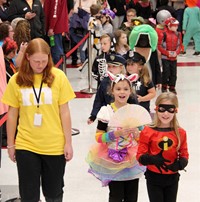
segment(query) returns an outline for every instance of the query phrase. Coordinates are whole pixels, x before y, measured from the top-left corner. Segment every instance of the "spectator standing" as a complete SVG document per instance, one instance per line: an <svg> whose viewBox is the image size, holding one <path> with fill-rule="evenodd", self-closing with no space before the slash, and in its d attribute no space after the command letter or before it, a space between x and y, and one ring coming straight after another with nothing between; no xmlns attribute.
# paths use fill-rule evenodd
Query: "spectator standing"
<svg viewBox="0 0 200 202"><path fill-rule="evenodd" d="M127 10L126 13L126 17L127 21L122 23L121 27L119 28L122 29L127 34L127 38L129 38L130 32L132 31L133 27L132 19L137 16L136 11L136 10L131 8Z"/></svg>
<svg viewBox="0 0 200 202"><path fill-rule="evenodd" d="M62 40L62 33L68 32L68 22L67 24L68 14L66 0L56 0L58 1L52 0L45 0L44 4L44 8L46 23L46 32L49 37L54 37L54 43L51 47L51 53L53 58L53 62L56 64L60 59L61 55L64 55L64 52Z"/></svg>
<svg viewBox="0 0 200 202"><path fill-rule="evenodd" d="M80 8L80 2L81 4L81 9L85 10L86 12L90 13L90 9L91 5L96 4L97 4L97 0L75 0L74 7L74 13L78 13L78 8Z"/></svg>
<svg viewBox="0 0 200 202"><path fill-rule="evenodd" d="M175 14L176 18L179 22L179 23L178 31L181 32L182 32L182 25L183 17L185 6L185 1L183 0L179 0L173 1L175 0L170 0L169 3L175 10Z"/></svg>
<svg viewBox="0 0 200 202"><path fill-rule="evenodd" d="M8 11L8 19L10 22L14 19L20 17L27 19L29 21L31 29L31 39L36 38L43 38L45 34L45 25L44 12L40 1L38 0L12 0L12 2L10 4Z"/></svg>
<svg viewBox="0 0 200 202"><path fill-rule="evenodd" d="M151 11L152 13L151 8L150 0L141 0L136 3L136 8L137 16L139 16L145 19L147 19L151 17Z"/></svg>
<svg viewBox="0 0 200 202"><path fill-rule="evenodd" d="M6 5L7 0L0 0L0 21L2 21L2 22L7 20L7 9L8 7Z"/></svg>
<svg viewBox="0 0 200 202"><path fill-rule="evenodd" d="M113 21L113 27L114 31L119 28L124 20L124 19L126 12L126 4L125 0L119 0L121 1L115 0L108 0L109 6L110 4L110 8L113 12L114 10L115 16L115 17Z"/></svg>
<svg viewBox="0 0 200 202"><path fill-rule="evenodd" d="M96 5L96 1L94 0L93 1L87 0L83 1L79 0L76 0L73 11L75 11L74 12L70 18L70 27L69 31L71 40L71 46L72 48L84 37L87 32L88 28L88 23L90 16L90 8L92 5ZM86 54L84 49L83 51L83 48L84 44L81 44L80 47L80 55L81 63L84 63L86 59ZM78 58L77 54L77 50L75 50L72 54L72 65L76 66L78 65L79 66L83 64L77 64Z"/></svg>

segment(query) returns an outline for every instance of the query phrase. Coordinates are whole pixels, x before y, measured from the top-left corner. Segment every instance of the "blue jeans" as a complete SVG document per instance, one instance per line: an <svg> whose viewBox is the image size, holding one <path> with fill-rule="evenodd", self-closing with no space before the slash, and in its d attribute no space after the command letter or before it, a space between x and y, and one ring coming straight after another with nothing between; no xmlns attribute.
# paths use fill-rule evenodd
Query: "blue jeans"
<svg viewBox="0 0 200 202"><path fill-rule="evenodd" d="M62 40L62 34L55 34L54 36L55 46L52 46L51 48L51 52L54 64L56 65L60 59L63 54L64 56L64 52Z"/></svg>
<svg viewBox="0 0 200 202"><path fill-rule="evenodd" d="M182 23L183 19L184 9L180 9L176 10L176 15L177 17L176 18L179 22L178 31L181 32L182 32Z"/></svg>
<svg viewBox="0 0 200 202"><path fill-rule="evenodd" d="M75 28L70 28L70 36L72 40L72 48L83 38L86 33L83 34L83 36L79 35L78 36L75 32ZM82 64L86 59L86 57L85 50L82 50L85 43L84 41L80 46L79 48L80 52L80 57ZM76 60L78 59L77 55L77 51L75 51L72 55L72 60Z"/></svg>

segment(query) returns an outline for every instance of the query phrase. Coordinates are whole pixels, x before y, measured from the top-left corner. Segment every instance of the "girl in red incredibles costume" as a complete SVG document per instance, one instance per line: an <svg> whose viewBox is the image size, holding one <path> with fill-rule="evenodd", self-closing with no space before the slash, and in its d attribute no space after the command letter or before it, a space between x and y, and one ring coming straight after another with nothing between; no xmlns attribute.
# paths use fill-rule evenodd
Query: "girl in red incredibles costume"
<svg viewBox="0 0 200 202"><path fill-rule="evenodd" d="M170 93L164 93L159 96L156 101L156 112L154 121L152 125L146 127L141 131L137 155L136 157L141 164L147 166L147 170L145 174L147 182L147 188L150 202L176 202L177 193L178 189L179 174L178 170L184 170L188 163L188 152L186 136L186 131L179 126L176 116L178 105L178 101L177 97L174 93L168 92Z"/></svg>

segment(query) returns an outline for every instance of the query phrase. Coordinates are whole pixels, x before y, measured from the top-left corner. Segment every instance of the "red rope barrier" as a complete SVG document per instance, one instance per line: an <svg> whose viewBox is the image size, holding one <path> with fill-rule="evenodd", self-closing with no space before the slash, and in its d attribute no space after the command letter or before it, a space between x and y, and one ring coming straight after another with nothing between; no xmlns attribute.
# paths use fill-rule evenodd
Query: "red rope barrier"
<svg viewBox="0 0 200 202"><path fill-rule="evenodd" d="M2 126L5 121L7 121L7 112L0 120L0 128Z"/></svg>
<svg viewBox="0 0 200 202"><path fill-rule="evenodd" d="M83 37L85 38L81 39L82 40L78 43L77 44L76 46L72 48L69 52L66 53L66 58L68 58L81 44L89 37L89 33L88 33ZM63 62L63 58L61 58L55 66L57 67Z"/></svg>

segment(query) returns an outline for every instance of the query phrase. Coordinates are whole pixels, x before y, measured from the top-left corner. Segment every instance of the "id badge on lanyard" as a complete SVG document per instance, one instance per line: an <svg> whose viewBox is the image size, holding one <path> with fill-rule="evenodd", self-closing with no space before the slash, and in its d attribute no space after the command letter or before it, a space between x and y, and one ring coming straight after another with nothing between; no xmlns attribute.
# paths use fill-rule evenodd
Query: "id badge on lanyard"
<svg viewBox="0 0 200 202"><path fill-rule="evenodd" d="M33 86L32 86L34 93L37 103L37 111L34 115L34 124L33 122L34 126L41 126L42 124L42 115L43 114L39 113L39 105L42 88L43 82L42 80L40 87L38 96L36 93L35 87Z"/></svg>

